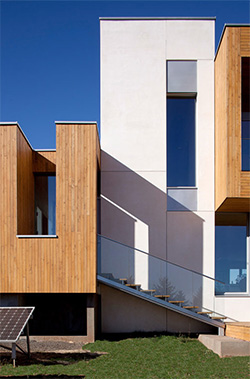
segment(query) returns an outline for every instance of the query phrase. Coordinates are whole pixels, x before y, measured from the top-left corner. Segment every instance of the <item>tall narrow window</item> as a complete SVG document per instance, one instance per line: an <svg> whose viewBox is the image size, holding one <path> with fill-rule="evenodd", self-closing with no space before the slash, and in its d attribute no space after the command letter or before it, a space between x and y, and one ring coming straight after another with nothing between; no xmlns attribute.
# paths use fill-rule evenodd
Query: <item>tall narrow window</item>
<svg viewBox="0 0 250 379"><path fill-rule="evenodd" d="M247 266L247 219L247 214L241 213L220 213L216 215L215 240L215 278L220 281L224 282L225 285L216 282L216 294L222 294L226 292L246 292Z"/></svg>
<svg viewBox="0 0 250 379"><path fill-rule="evenodd" d="M167 187L195 187L195 112L197 85L197 66L196 61L168 61L167 64Z"/></svg>
<svg viewBox="0 0 250 379"><path fill-rule="evenodd" d="M36 175L35 178L35 229L35 234L42 235L56 235L55 225L56 227L56 220L55 216L56 208L56 176L40 175Z"/></svg>
<svg viewBox="0 0 250 379"><path fill-rule="evenodd" d="M188 186L195 186L195 98L190 98L168 98L167 101L167 187Z"/></svg>
<svg viewBox="0 0 250 379"><path fill-rule="evenodd" d="M241 69L242 78L241 105L241 142L242 164L242 171L250 171L250 57L242 57L242 64Z"/></svg>

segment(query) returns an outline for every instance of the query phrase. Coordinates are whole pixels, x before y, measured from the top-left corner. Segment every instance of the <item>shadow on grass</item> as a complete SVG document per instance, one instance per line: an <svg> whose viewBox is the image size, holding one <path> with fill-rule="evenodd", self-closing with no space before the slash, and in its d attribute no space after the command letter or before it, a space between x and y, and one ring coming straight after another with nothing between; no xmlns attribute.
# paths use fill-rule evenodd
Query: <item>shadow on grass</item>
<svg viewBox="0 0 250 379"><path fill-rule="evenodd" d="M18 352L16 360L16 366L21 366L40 365L47 366L62 365L66 366L69 365L74 364L80 361L89 361L99 357L106 354L105 352L88 352L84 351L81 353L67 353L39 352L35 352L31 354L30 358L26 355ZM12 364L12 361L10 353L0 353L0 366L9 365L7 364Z"/></svg>
<svg viewBox="0 0 250 379"><path fill-rule="evenodd" d="M180 333L160 332L134 332L130 333L119 333L103 334L99 336L98 340L102 341L106 340L107 341L119 341L128 339L143 338L147 338L158 337L169 336L180 337L184 340L182 341L185 342L190 338L194 339L198 339L199 333Z"/></svg>

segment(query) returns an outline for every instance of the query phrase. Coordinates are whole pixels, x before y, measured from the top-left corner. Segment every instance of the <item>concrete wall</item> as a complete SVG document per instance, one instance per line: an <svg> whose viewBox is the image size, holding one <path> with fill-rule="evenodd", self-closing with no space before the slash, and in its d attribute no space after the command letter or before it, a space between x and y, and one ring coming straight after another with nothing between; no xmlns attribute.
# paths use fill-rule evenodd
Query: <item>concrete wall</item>
<svg viewBox="0 0 250 379"><path fill-rule="evenodd" d="M101 284L102 301L102 323L101 328L103 333L120 333L143 332L160 332L181 333L216 333L216 328L213 327L177 313L165 309L119 291Z"/></svg>
<svg viewBox="0 0 250 379"><path fill-rule="evenodd" d="M101 234L170 261L214 277L214 60L214 20L101 20L101 140L102 148L101 189ZM166 122L167 118L166 99L166 60L197 60L196 140L196 186L193 190L182 188L168 194L175 197L171 203L171 210L167 210L166 163ZM136 276L145 289L152 275L150 261L141 255L134 260ZM103 312L103 323L108 330L116 328L113 317L109 325L108 314ZM192 204L191 210L187 206L190 196L194 196ZM213 282L208 285L210 293L213 289Z"/></svg>

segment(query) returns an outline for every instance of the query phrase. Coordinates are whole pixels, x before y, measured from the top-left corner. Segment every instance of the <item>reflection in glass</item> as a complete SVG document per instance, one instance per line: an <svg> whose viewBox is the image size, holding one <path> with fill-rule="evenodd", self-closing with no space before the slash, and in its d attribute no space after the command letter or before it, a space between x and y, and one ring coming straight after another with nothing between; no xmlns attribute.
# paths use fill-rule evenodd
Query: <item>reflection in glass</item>
<svg viewBox="0 0 250 379"><path fill-rule="evenodd" d="M225 283L223 290L223 292L246 292L246 230L246 226L230 225L223 226L221 225L216 225L215 244L215 278ZM220 284L216 284L216 294L221 294L222 292Z"/></svg>
<svg viewBox="0 0 250 379"><path fill-rule="evenodd" d="M42 235L55 235L56 233L55 226L56 228L56 216L55 218L56 210L56 176L39 175L35 175L35 208L36 214L35 221L35 234Z"/></svg>

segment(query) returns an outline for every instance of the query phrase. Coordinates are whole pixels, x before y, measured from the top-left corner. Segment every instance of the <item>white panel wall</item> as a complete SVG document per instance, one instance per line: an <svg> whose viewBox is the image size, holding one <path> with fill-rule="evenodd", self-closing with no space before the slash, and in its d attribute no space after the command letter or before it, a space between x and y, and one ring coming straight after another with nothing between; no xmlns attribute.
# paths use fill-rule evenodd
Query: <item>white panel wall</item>
<svg viewBox="0 0 250 379"><path fill-rule="evenodd" d="M194 268L214 277L214 61L214 20L102 20L101 25L101 136L102 158L102 195L101 234L143 250L147 250L152 254L190 268ZM166 87L166 60L197 60L196 146L196 170L197 208L196 212L166 212ZM141 262L136 261L136 275L143 280L145 287L147 282L147 263L144 258Z"/></svg>
<svg viewBox="0 0 250 379"><path fill-rule="evenodd" d="M198 211L214 211L214 61L212 56L210 59L199 60L197 70L197 80L198 86L196 124L197 157L196 161L197 169L198 199Z"/></svg>
<svg viewBox="0 0 250 379"><path fill-rule="evenodd" d="M214 22L206 20L166 20L166 59L173 60L183 60L187 59L194 60L201 60L206 59L210 60L214 58Z"/></svg>
<svg viewBox="0 0 250 379"><path fill-rule="evenodd" d="M166 68L164 44L164 35L165 21L101 21L101 131L102 149L120 161L130 169L143 175L143 171L165 171L166 167L166 95ZM165 191L165 182L161 190ZM104 166L105 170L111 168Z"/></svg>
<svg viewBox="0 0 250 379"><path fill-rule="evenodd" d="M166 223L165 219L166 201L166 72L165 49L165 21L151 21L143 22L135 21L101 21L101 130L102 158L102 195L120 207L120 214L115 225L108 223L113 211L110 207L108 212L102 211L102 234L115 239L120 236L119 241L132 245L142 250L150 251L159 256L166 258ZM123 234L119 229L119 217L123 219L122 211L127 212L131 215L132 230L128 236L125 226ZM142 261L141 267L145 266Z"/></svg>

